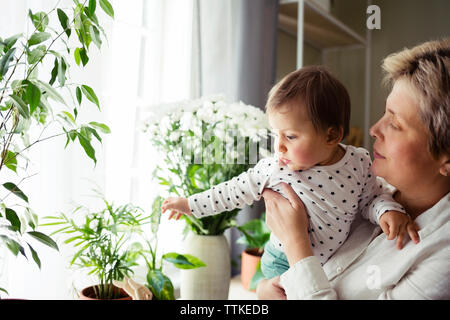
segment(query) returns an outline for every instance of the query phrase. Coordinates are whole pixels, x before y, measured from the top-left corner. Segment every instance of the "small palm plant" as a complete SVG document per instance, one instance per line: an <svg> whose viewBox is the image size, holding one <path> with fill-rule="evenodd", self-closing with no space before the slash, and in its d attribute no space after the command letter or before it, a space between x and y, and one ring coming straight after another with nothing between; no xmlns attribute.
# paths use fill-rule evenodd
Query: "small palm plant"
<svg viewBox="0 0 450 320"><path fill-rule="evenodd" d="M121 280L133 272L131 267L137 265L136 263L143 246L138 242L131 242L133 236L142 233L141 225L149 222L149 216L145 216L142 209L131 204L116 207L104 199L105 208L98 211L92 211L83 206L77 207L70 216L62 213L58 216L45 217L53 221L43 225L58 225L62 227L51 234L71 234L72 236L65 240L64 244L72 244L74 248L79 248L69 265L89 269L89 275L93 274L97 276L99 284L94 286L95 298L100 299L115 299L119 297L120 292L119 288L113 286L113 280Z"/></svg>

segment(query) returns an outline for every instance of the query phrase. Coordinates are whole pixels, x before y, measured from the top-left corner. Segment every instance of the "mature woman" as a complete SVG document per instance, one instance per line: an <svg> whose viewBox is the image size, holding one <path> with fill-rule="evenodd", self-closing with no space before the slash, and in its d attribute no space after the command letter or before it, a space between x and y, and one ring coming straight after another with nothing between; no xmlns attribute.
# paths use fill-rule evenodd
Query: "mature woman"
<svg viewBox="0 0 450 320"><path fill-rule="evenodd" d="M402 250L396 249L396 241L388 239L379 227L361 219L354 222L351 233L342 247L321 267L319 261L312 253L307 230L308 219L302 202L288 185L284 185L289 200L270 190L264 192L267 214L267 224L284 245L290 267L281 277L261 281L257 289L259 299L450 299L450 87L450 38L439 41L431 41L389 56L384 60L383 67L386 77L392 88L387 100L385 114L370 130L371 136L375 138L373 168L376 175L383 178L392 186L393 197L409 212L411 220L407 227L409 235L418 228L420 241L406 241Z"/></svg>

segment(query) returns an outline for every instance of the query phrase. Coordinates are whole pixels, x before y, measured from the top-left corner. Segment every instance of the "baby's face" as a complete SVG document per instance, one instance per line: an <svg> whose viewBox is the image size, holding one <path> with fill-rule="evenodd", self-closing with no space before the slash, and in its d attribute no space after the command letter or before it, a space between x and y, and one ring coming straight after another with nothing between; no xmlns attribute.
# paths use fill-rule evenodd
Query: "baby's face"
<svg viewBox="0 0 450 320"><path fill-rule="evenodd" d="M292 170L305 170L320 164L329 158L330 148L327 142L327 135L323 132L319 132L315 129L311 120L309 119L306 108L302 106L292 107L288 106L284 106L268 113L268 120L270 125L275 136L275 150L279 158L281 163L286 165Z"/></svg>

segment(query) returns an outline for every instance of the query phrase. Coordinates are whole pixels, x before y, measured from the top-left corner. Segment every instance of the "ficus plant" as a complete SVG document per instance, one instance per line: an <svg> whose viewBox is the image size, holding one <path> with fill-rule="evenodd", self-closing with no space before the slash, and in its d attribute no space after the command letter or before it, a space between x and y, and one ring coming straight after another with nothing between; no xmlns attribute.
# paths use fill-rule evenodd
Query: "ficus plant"
<svg viewBox="0 0 450 320"><path fill-rule="evenodd" d="M100 7L109 17L114 18L114 10L108 0L74 0L70 8L60 7L60 1L48 12L33 12L29 10L27 14L32 25L32 32L12 35L0 35L0 162L1 182L5 194L0 196L0 246L4 245L16 256L20 253L27 258L26 247L39 268L41 263L37 253L28 239L33 238L53 248L58 249L57 245L50 237L35 229L38 225L37 216L32 210L27 196L18 185L31 176L27 172L29 162L28 153L30 148L43 141L60 136L66 136L65 149L69 143L79 143L89 158L96 164L95 148L92 143L95 139L101 143L102 139L100 135L111 132L107 125L93 121L86 123L79 122L79 115L82 111L82 103L85 98L101 111L99 100L95 92L88 84L71 82L70 69L74 64L82 68L88 64L90 51L94 45L100 50L106 35L97 16ZM54 131L51 136L45 132L51 126ZM51 69L50 73L38 71ZM21 201L17 205L14 200Z"/></svg>

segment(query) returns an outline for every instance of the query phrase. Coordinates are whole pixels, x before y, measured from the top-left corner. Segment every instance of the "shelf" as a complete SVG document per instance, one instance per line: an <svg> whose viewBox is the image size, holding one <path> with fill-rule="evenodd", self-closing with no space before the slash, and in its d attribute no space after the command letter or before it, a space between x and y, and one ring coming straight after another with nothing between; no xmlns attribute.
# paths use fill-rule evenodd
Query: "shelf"
<svg viewBox="0 0 450 320"><path fill-rule="evenodd" d="M325 49L337 47L356 46L365 46L366 42L364 38L316 4L309 0L303 0L304 5L303 38L305 42L318 49ZM298 1L280 1L279 12L279 29L297 38L298 22Z"/></svg>

